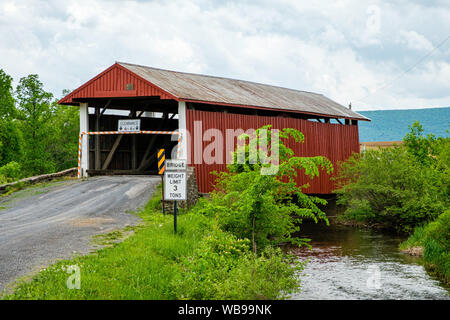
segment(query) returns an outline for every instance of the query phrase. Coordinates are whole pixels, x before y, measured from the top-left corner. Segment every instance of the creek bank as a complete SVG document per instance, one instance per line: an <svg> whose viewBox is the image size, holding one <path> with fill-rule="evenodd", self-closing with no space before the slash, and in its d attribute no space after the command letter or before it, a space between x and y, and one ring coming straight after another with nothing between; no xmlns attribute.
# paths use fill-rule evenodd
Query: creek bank
<svg viewBox="0 0 450 320"><path fill-rule="evenodd" d="M405 249L401 249L400 251L406 254L408 254L412 256L421 257L423 257L424 248L420 246L416 246L414 247L410 247Z"/></svg>

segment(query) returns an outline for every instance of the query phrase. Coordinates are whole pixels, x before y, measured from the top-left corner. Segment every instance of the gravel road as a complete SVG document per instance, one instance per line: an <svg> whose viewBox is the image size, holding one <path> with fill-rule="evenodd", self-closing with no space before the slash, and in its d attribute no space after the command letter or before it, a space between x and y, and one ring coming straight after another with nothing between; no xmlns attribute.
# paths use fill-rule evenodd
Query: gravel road
<svg viewBox="0 0 450 320"><path fill-rule="evenodd" d="M160 179L156 176L109 176L107 177L95 177L84 180L71 180L56 182L43 187L32 187L13 194L0 201L0 292L17 278L39 270L47 266L58 259L68 259L75 253L86 254L95 247L90 243L91 236L138 223L140 218L127 212L143 206L151 196Z"/></svg>

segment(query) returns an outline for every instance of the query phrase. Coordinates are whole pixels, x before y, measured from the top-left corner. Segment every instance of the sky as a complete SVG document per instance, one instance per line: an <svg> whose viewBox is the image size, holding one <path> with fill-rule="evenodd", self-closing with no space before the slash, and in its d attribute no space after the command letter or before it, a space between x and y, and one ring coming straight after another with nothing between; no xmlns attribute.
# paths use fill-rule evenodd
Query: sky
<svg viewBox="0 0 450 320"><path fill-rule="evenodd" d="M36 1L30 0L0 0L0 68L17 80L29 74L38 74L46 89L60 99L63 89L75 89L117 61L133 63L172 70L205 74L252 81L320 93L345 106L351 103L354 110L406 109L450 106L450 1L349 1L345 0L303 1L295 0L229 1L185 0L179 1L59 0Z"/></svg>

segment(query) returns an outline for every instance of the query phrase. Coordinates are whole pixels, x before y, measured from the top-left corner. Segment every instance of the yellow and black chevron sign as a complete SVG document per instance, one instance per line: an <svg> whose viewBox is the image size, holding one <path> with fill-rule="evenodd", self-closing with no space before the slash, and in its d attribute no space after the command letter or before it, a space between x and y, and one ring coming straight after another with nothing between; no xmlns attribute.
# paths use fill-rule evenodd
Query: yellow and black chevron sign
<svg viewBox="0 0 450 320"><path fill-rule="evenodd" d="M158 174L162 175L163 173L164 175L165 167L165 149L160 149L158 152Z"/></svg>

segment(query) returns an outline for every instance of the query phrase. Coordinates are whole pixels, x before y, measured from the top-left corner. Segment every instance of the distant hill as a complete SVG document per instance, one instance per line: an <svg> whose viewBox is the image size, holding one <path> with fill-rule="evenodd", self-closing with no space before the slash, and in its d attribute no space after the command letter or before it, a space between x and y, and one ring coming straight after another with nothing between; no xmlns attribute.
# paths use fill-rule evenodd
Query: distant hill
<svg viewBox="0 0 450 320"><path fill-rule="evenodd" d="M450 136L445 130L450 130L450 107L444 108L415 109L403 110L389 110L367 111L356 111L359 113L371 119L371 122L362 121L358 121L360 138L360 142L379 141L401 141L405 135L409 130L407 125L411 125L414 121L419 121L423 128L426 134L432 133L438 136Z"/></svg>

